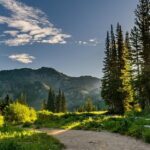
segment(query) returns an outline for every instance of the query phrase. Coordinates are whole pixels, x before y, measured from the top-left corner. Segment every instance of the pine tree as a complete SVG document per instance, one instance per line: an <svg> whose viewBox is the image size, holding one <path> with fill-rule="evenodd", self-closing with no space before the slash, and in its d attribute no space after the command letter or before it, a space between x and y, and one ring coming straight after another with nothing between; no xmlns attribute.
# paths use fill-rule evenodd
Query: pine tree
<svg viewBox="0 0 150 150"><path fill-rule="evenodd" d="M118 62L117 60L118 66L117 64L118 72L118 79L117 84L118 82L118 88L116 89L118 93L117 94L117 100L115 110L115 112L120 114L124 113L124 107L123 92L123 84L122 80L123 80L122 78L123 74L122 70L124 69L125 64L123 55L124 51L124 43L122 29L119 23L117 25L116 35L117 43L116 41L117 46Z"/></svg>
<svg viewBox="0 0 150 150"><path fill-rule="evenodd" d="M141 81L141 73L143 61L142 57L141 53L142 55L142 46L141 44L139 32L136 26L134 26L134 27L131 31L130 39L131 41L131 45L132 61L132 67L133 81L133 85L135 93L135 99L136 99L141 103L142 98L142 94L141 90L142 92ZM141 105L142 107L142 104Z"/></svg>
<svg viewBox="0 0 150 150"><path fill-rule="evenodd" d="M125 47L127 48L128 52L127 56L128 54L127 58L128 56L127 60L129 65L128 69L130 70L128 70L129 72L131 82L132 90L134 91L133 94L135 99L135 91L133 90L134 88L134 77L133 62L134 62L133 57L133 52L131 44L132 43L131 40L129 33L130 32L126 32L125 39Z"/></svg>
<svg viewBox="0 0 150 150"><path fill-rule="evenodd" d="M138 77L141 75L142 65L143 61L142 56L142 45L140 39L140 35L139 31L135 25L134 27L131 31L130 40L131 38L131 42L132 58L132 62L134 70L133 71L134 75Z"/></svg>
<svg viewBox="0 0 150 150"><path fill-rule="evenodd" d="M9 106L8 105L10 104L10 98L8 94L7 94L5 98L5 105Z"/></svg>
<svg viewBox="0 0 150 150"><path fill-rule="evenodd" d="M130 42L128 33L126 33L126 37L124 41L121 25L118 22L117 26L116 34L116 38L114 34L113 27L111 24L111 37L110 39L109 34L107 31L106 46L106 51L105 53L106 55L104 63L104 67L103 72L104 70L104 76L102 82L102 95L104 99L107 103L109 107L110 112L115 113L122 114L127 111L131 110L134 104L133 97L132 76L132 59Z"/></svg>
<svg viewBox="0 0 150 150"><path fill-rule="evenodd" d="M111 39L110 46L111 44L110 52L111 56L110 54L110 84L109 84L111 96L111 101L112 107L111 105L112 110L110 111L115 112L116 110L116 108L118 104L118 91L115 89L117 89L119 85L118 86L119 82L118 84L119 79L118 72L118 57L117 53L116 42L115 35L113 30L113 26L111 24Z"/></svg>
<svg viewBox="0 0 150 150"><path fill-rule="evenodd" d="M67 110L66 103L66 99L64 94L59 88L59 91L57 95L55 93L52 89L50 89L48 95L48 99L46 104L45 100L42 105L42 108L45 109L46 109L52 112L58 112L56 113L62 112L66 112Z"/></svg>
<svg viewBox="0 0 150 150"><path fill-rule="evenodd" d="M50 88L48 95L47 106L47 110L52 111L50 112L55 112L55 95L54 91Z"/></svg>
<svg viewBox="0 0 150 150"><path fill-rule="evenodd" d="M107 104L107 105L111 107L111 94L110 96L111 89L109 85L110 85L110 39L109 32L107 32L106 42L105 47L106 47L105 50L104 66L103 71L104 75L102 81L102 86L101 95L103 99L104 99Z"/></svg>
<svg viewBox="0 0 150 150"><path fill-rule="evenodd" d="M126 32L125 39L125 45L128 50L128 60L131 65L132 66L133 66L133 58L132 54L133 56L131 45L130 37L129 32ZM132 67L131 68L131 76L132 74Z"/></svg>
<svg viewBox="0 0 150 150"><path fill-rule="evenodd" d="M61 108L62 112L66 112L67 111L66 100L64 93L65 92L62 92L61 99L62 99L62 103L61 104L63 105L61 107L63 108Z"/></svg>
<svg viewBox="0 0 150 150"><path fill-rule="evenodd" d="M85 106L81 106L75 111L80 112L85 112L84 107Z"/></svg>
<svg viewBox="0 0 150 150"><path fill-rule="evenodd" d="M88 98L85 103L84 110L88 112L95 111L96 109L96 107L95 107L91 98Z"/></svg>
<svg viewBox="0 0 150 150"><path fill-rule="evenodd" d="M57 96L56 97L56 111L57 113L62 112L62 93L60 89L59 88L59 92Z"/></svg>
<svg viewBox="0 0 150 150"><path fill-rule="evenodd" d="M126 48L127 44L124 48L123 58L124 60L124 68L122 68L122 76L121 76L123 88L122 87L122 92L124 105L124 109L125 113L127 111L131 111L134 106L134 101L133 96L134 96L133 92L132 81L131 70L131 66L129 58L129 50L127 46Z"/></svg>
<svg viewBox="0 0 150 150"><path fill-rule="evenodd" d="M137 9L135 11L136 19L135 23L138 30L139 31L140 39L142 46L142 56L144 63L143 61L142 76L142 98L143 96L142 108L145 108L146 105L149 109L150 107L150 0L139 0L139 4L137 5Z"/></svg>
<svg viewBox="0 0 150 150"><path fill-rule="evenodd" d="M119 74L118 82L119 84L118 89L118 100L116 108L116 113L123 113L127 111L131 111L134 102L133 101L133 92L132 81L131 68L132 70L131 60L130 56L129 56L131 52L129 40L128 33L124 42L123 35L123 34L121 26L118 23L117 28L117 41L118 59L118 76Z"/></svg>
<svg viewBox="0 0 150 150"><path fill-rule="evenodd" d="M0 113L4 114L5 112L5 108L12 103L13 103L12 99L9 98L11 97L7 94L5 98L2 100L0 100Z"/></svg>

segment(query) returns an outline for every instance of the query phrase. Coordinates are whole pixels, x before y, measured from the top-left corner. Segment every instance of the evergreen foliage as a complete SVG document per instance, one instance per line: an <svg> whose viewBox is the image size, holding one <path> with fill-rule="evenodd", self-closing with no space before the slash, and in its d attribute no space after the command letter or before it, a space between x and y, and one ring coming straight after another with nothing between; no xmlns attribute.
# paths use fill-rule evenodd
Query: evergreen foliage
<svg viewBox="0 0 150 150"><path fill-rule="evenodd" d="M49 92L48 93L48 98L47 102L46 109L52 112L55 112L55 95L54 91L50 88Z"/></svg>
<svg viewBox="0 0 150 150"><path fill-rule="evenodd" d="M93 103L92 99L90 98L88 98L85 103L84 109L87 113L88 112L96 111L96 108L94 104Z"/></svg>
<svg viewBox="0 0 150 150"><path fill-rule="evenodd" d="M62 112L62 93L60 89L59 88L59 92L57 96L56 97L56 111L57 113Z"/></svg>
<svg viewBox="0 0 150 150"><path fill-rule="evenodd" d="M59 90L58 94L54 94L56 93L50 88L48 95L48 99L46 103L46 101L43 102L43 107L42 105L43 109L44 109L48 110L52 112L57 112L57 113L61 112L65 112L67 111L66 100L64 93L59 89Z"/></svg>
<svg viewBox="0 0 150 150"><path fill-rule="evenodd" d="M109 32L107 32L106 42L105 47L106 47L105 50L104 66L103 70L104 74L102 81L102 85L101 94L103 98L103 100L104 98L106 102L109 106L111 103L110 98L111 98L110 94L111 90L110 83L109 85L110 79L110 39Z"/></svg>
<svg viewBox="0 0 150 150"><path fill-rule="evenodd" d="M150 0L139 0L139 3L135 12L136 17L135 21L135 25L131 31L130 37L128 32L126 32L125 41L124 38L122 28L118 22L116 32L116 36L114 36L113 27L111 24L111 33L110 31L111 39L109 36L109 32L107 33L105 53L104 66L103 73L104 71L104 76L102 80L102 96L108 105L111 112L121 114L127 111L130 111L141 104L142 110L146 108L150 109Z"/></svg>
<svg viewBox="0 0 150 150"><path fill-rule="evenodd" d="M90 97L88 98L87 98L84 105L80 106L77 110L77 112L90 112L98 110L97 109L95 105L94 106L93 101Z"/></svg>
<svg viewBox="0 0 150 150"><path fill-rule="evenodd" d="M142 49L141 54L143 61L142 71L141 78L141 83L140 81L141 86L141 90L142 98L141 105L143 109L146 107L150 108L150 0L139 0L139 4L137 5L137 9L135 11L136 18L135 21L135 25L138 31L139 35L139 42L141 45Z"/></svg>
<svg viewBox="0 0 150 150"><path fill-rule="evenodd" d="M142 55L142 45L141 45L139 32L136 26L135 25L131 31L130 39L131 43L131 51L132 55L131 53L132 59L131 57L132 61L132 73L133 85L135 93L134 97L137 101L141 103L142 98L141 94L142 95L141 79L142 67L143 62Z"/></svg>
<svg viewBox="0 0 150 150"><path fill-rule="evenodd" d="M104 73L104 77L102 81L102 96L109 106L109 110L114 113L118 113L121 114L132 109L133 101L133 92L132 85L131 58L131 50L128 33L126 33L126 40L124 40L121 26L118 22L116 33L116 38L113 30L113 26L111 24L111 40L109 43L109 33L107 33L106 44L106 55L104 63L104 67L103 71Z"/></svg>
<svg viewBox="0 0 150 150"><path fill-rule="evenodd" d="M11 100L9 95L7 94L5 98L1 100L0 101L0 114L4 114L4 111L7 106L9 106L9 104L10 104L14 101Z"/></svg>

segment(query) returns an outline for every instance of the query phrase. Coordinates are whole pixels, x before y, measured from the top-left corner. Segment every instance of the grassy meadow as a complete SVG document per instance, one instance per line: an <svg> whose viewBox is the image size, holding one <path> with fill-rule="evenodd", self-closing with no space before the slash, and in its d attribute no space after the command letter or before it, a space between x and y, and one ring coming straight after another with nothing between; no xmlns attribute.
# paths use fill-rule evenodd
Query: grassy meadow
<svg viewBox="0 0 150 150"><path fill-rule="evenodd" d="M28 106L17 102L9 105L4 111L3 115L4 116L0 115L0 150L32 150L30 149L39 150L59 150L63 149L64 145L62 144L56 139L44 133L37 130L41 128L58 129L66 129L87 130L96 131L100 132L100 131L104 130L115 133L119 133L125 135L134 137L142 140L150 144L150 114L148 111L142 112L131 112L124 115L111 115L106 111L84 112L77 112L55 113L46 110L36 111Z"/></svg>

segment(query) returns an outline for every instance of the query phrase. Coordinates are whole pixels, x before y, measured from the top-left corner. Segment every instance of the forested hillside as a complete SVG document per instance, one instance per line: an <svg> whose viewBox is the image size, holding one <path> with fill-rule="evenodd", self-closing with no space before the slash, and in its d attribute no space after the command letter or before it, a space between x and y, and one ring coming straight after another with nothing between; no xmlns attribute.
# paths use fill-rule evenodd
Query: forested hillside
<svg viewBox="0 0 150 150"><path fill-rule="evenodd" d="M28 104L35 107L39 109L44 100L47 100L48 96L48 91L50 87L54 89L57 93L58 92L60 88L64 93L65 94L68 106L69 109L72 110L79 107L82 103L83 104L86 99L86 98L91 97L94 101L94 102L98 104L101 99L100 94L100 79L89 76L75 77L70 77L51 68L46 68L44 67L36 70L30 69L23 68L25 69L18 69L5 71L1 71L0 74L0 94L1 98L6 98L4 97L8 94L10 98L14 99L14 100L21 97L23 94Z"/></svg>

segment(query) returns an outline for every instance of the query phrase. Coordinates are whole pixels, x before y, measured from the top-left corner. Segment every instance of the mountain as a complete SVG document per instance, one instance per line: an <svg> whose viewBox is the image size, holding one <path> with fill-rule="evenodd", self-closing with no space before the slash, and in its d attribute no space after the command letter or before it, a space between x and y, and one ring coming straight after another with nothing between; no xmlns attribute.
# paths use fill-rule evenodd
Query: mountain
<svg viewBox="0 0 150 150"><path fill-rule="evenodd" d="M74 77L70 77L51 68L42 67L42 68L36 70L25 68L21 69L17 69L4 71L0 71L0 97L3 98L8 94L14 99L20 97L21 93L25 93L27 101L28 104L38 109L40 108L42 103L45 98L46 101L48 93L48 90L51 86L56 92L60 88L65 94L67 100L67 104L70 111L76 108L82 104L86 98L90 96L94 101L97 105L101 101L100 92L100 79L94 77L88 76Z"/></svg>

